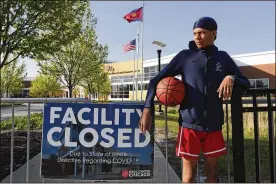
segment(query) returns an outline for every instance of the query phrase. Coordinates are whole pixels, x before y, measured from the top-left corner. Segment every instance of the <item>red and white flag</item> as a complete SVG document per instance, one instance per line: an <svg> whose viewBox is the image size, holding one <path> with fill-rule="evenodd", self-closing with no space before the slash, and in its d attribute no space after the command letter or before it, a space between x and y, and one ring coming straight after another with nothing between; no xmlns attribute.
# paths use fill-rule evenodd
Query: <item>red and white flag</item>
<svg viewBox="0 0 276 184"><path fill-rule="evenodd" d="M136 39L135 39L131 41L130 42L123 45L123 51L124 53L132 50L136 50Z"/></svg>

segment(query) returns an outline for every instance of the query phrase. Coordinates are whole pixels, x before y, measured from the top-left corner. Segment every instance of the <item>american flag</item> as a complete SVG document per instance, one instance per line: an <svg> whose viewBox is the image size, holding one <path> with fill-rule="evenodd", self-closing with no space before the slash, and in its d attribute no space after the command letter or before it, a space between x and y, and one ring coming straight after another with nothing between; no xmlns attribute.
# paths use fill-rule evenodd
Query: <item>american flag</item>
<svg viewBox="0 0 276 184"><path fill-rule="evenodd" d="M133 40L128 43L123 45L123 49L124 53L129 51L137 49L136 48L136 39Z"/></svg>

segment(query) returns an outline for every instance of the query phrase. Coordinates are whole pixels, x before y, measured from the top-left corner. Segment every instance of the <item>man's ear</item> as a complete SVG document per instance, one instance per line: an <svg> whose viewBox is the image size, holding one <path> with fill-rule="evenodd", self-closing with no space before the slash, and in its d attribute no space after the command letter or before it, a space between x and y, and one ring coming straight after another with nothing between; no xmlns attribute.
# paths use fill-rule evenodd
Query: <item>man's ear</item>
<svg viewBox="0 0 276 184"><path fill-rule="evenodd" d="M217 36L217 31L213 31L214 40L216 40Z"/></svg>

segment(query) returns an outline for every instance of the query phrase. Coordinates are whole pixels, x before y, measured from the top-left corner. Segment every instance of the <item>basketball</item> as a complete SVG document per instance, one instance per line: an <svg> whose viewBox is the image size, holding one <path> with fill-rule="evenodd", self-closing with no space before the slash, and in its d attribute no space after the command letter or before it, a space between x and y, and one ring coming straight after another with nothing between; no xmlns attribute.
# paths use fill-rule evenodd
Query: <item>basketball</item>
<svg viewBox="0 0 276 184"><path fill-rule="evenodd" d="M185 86L184 85L182 81L174 77L169 77L162 79L158 84L156 88L156 96L160 102L161 103L164 105L171 107L179 105L184 99L186 94Z"/></svg>

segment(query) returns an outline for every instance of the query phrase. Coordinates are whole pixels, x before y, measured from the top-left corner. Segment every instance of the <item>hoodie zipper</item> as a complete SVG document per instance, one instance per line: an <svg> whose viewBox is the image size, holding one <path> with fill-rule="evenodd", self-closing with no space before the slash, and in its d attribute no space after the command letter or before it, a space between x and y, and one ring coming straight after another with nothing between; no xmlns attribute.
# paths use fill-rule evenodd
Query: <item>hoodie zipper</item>
<svg viewBox="0 0 276 184"><path fill-rule="evenodd" d="M205 75L205 79L204 94L204 117L206 120L207 112L207 106L208 90L208 84L209 80L208 71L210 59L209 55L208 57L206 52L206 60ZM209 129L204 127L206 131ZM207 123L206 121L205 123Z"/></svg>

